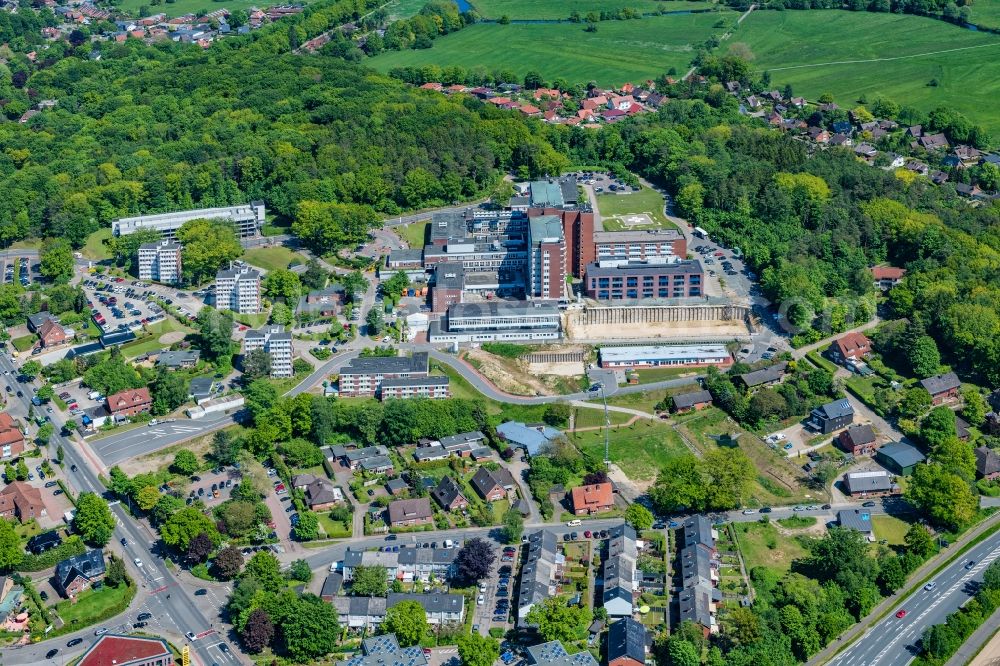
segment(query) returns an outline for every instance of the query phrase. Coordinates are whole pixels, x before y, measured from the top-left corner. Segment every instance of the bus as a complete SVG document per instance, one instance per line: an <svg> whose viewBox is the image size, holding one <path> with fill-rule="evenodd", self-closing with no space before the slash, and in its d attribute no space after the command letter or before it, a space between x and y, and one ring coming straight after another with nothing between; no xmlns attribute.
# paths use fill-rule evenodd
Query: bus
<svg viewBox="0 0 1000 666"><path fill-rule="evenodd" d="M693 232L695 236L705 240L709 240L708 232L703 229L704 228L698 227L694 227Z"/></svg>

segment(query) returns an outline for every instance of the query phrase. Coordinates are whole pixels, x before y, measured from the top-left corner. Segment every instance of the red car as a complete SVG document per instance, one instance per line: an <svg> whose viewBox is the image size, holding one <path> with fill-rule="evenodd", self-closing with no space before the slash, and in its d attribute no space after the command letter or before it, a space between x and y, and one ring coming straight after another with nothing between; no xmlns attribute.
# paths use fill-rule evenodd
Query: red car
<svg viewBox="0 0 1000 666"><path fill-rule="evenodd" d="M907 613L908 612L904 609L900 609L895 615L897 618L901 619L905 617Z"/></svg>
<svg viewBox="0 0 1000 666"><path fill-rule="evenodd" d="M592 536L592 532L588 530L584 532L584 537L590 539Z"/></svg>
<svg viewBox="0 0 1000 666"><path fill-rule="evenodd" d="M716 257L723 257L724 255L725 254L721 251L718 251L714 253L715 258Z"/></svg>

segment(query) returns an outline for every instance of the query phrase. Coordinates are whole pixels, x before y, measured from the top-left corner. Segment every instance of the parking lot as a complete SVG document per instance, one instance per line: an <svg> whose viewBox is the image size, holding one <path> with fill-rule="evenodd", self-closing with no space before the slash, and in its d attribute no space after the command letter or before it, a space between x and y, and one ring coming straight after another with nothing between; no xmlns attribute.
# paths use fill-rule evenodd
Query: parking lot
<svg viewBox="0 0 1000 666"><path fill-rule="evenodd" d="M122 277L107 281L88 277L82 285L89 300L89 305L96 324L106 333L118 330L138 330L144 325L162 320L165 316L161 308L150 300L152 292L147 285L138 281L127 282Z"/></svg>
<svg viewBox="0 0 1000 666"><path fill-rule="evenodd" d="M478 627L478 632L486 636L491 627L509 628L510 610L513 605L513 576L518 556L517 548L513 546L505 546L497 548L497 559L488 577L481 581L478 590L473 625Z"/></svg>
<svg viewBox="0 0 1000 666"><path fill-rule="evenodd" d="M13 284L18 281L22 286L27 287L41 279L40 266L36 257L20 256L7 256L0 259L2 265L5 284Z"/></svg>
<svg viewBox="0 0 1000 666"><path fill-rule="evenodd" d="M191 477L191 483L186 500L189 504L193 502L195 498L201 499L207 506L211 507L230 499L233 487L239 484L242 477L238 470L230 467L225 467L217 471L212 471Z"/></svg>
<svg viewBox="0 0 1000 666"><path fill-rule="evenodd" d="M576 175L581 184L591 187L595 193L599 194L604 193L628 193L637 191L637 188L633 188L627 185L621 180L610 174L599 172L579 172L571 175Z"/></svg>
<svg viewBox="0 0 1000 666"><path fill-rule="evenodd" d="M741 257L713 242L695 237L688 250L690 254L700 259L706 274L706 294L711 295L721 295L726 292L730 292L734 295L744 297L751 295L753 285L753 281L756 277L744 264ZM726 284L723 288L721 280Z"/></svg>

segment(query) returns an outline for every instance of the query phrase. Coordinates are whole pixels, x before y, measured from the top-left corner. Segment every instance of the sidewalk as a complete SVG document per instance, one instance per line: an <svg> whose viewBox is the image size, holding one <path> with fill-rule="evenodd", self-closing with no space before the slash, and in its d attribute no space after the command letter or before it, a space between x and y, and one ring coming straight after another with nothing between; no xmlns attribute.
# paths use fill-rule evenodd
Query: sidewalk
<svg viewBox="0 0 1000 666"><path fill-rule="evenodd" d="M955 557L958 552L973 539L1000 522L1000 512L991 516L967 532L950 547L942 551L926 562L910 576L905 587L885 599L873 609L871 613L831 643L807 662L807 666L818 666L827 662L865 632L870 626L878 621L898 604L900 598L905 596L921 585L926 577L941 565Z"/></svg>
<svg viewBox="0 0 1000 666"><path fill-rule="evenodd" d="M971 635L944 666L964 666L968 664L972 666L992 666L1000 663L1000 635L994 636L1000 623L1000 608L988 619Z"/></svg>

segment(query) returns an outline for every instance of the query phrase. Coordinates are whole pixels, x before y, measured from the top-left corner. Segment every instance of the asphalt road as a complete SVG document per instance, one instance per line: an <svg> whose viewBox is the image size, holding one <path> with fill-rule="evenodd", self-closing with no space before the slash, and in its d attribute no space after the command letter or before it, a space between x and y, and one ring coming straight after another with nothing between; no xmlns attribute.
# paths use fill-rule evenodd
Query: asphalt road
<svg viewBox="0 0 1000 666"><path fill-rule="evenodd" d="M899 603L897 609L873 626L849 648L830 661L831 666L905 666L919 653L918 643L924 631L932 625L943 623L948 615L958 609L976 593L985 569L1000 556L1000 535L994 535L971 549L935 577L936 588L930 591L920 588ZM906 609L906 617L896 618L896 611ZM969 561L977 563L970 569L965 568Z"/></svg>
<svg viewBox="0 0 1000 666"><path fill-rule="evenodd" d="M232 416L224 413L218 413L196 420L183 418L153 426L145 425L117 434L93 440L89 442L91 448L106 466L110 467L123 461L161 449L178 442L210 432L215 429L231 425L234 421Z"/></svg>
<svg viewBox="0 0 1000 666"><path fill-rule="evenodd" d="M112 512L118 524L108 548L123 555L133 577L142 585L137 595L155 616L169 617L177 629L170 637L179 645L187 642L182 635L192 631L198 638L191 643L193 654L202 665L217 663L225 665L208 651L211 646L220 642L212 629L215 617L210 622L153 550L157 540L155 536L131 518L122 506L114 505ZM20 648L4 648L0 653L5 664L65 663L92 644L95 626L72 634ZM106 491L91 466L91 459L82 452L81 447L76 441L62 437L59 432L63 424L58 412L54 411L51 417L56 430L50 441L50 450L62 444L64 451L64 467L67 483L76 492L86 491L102 494ZM133 609L101 625L113 630L124 623L131 624L138 611ZM26 413L31 394L31 385L25 384L24 397L9 396L9 401L20 401ZM0 356L0 370L14 371L15 367L8 356ZM85 639L81 645L67 649L66 643L77 637ZM60 652L51 660L45 659L45 654L53 648L58 648ZM141 568L132 563L135 557L144 562ZM119 543L124 537L129 545L124 550Z"/></svg>

